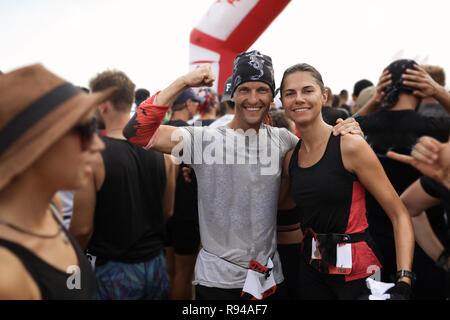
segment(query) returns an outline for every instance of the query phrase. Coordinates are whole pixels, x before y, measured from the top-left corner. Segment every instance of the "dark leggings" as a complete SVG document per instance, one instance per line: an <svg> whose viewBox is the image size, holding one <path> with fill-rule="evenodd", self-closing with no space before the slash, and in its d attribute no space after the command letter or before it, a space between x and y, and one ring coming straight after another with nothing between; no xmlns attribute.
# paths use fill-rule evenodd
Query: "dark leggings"
<svg viewBox="0 0 450 320"><path fill-rule="evenodd" d="M331 275L318 272L305 262L304 258L302 258L300 264L300 298L303 300L355 300L361 297L361 296L371 294L367 287L365 278L346 282L344 276L340 275Z"/></svg>

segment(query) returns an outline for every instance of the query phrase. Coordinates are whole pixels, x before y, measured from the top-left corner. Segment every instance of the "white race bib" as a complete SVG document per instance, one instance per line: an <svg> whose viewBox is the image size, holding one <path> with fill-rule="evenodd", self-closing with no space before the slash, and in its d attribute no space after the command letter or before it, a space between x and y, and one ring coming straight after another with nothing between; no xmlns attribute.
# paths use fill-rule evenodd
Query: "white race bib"
<svg viewBox="0 0 450 320"><path fill-rule="evenodd" d="M329 266L329 274L344 274L346 275L351 273L352 267L352 250L351 243L336 244L336 266ZM312 237L311 252L311 260L322 260L321 254L318 248L316 240Z"/></svg>
<svg viewBox="0 0 450 320"><path fill-rule="evenodd" d="M255 299L260 300L265 298L269 296L275 292L276 288L276 284L273 276L273 272L270 272L268 277L263 273L253 270L252 269L252 263L257 263L260 268L265 270L273 268L273 262L269 257L267 267L263 267L258 263L252 260L250 269L248 271L245 283L242 292L242 296L245 292L249 294L253 297L252 300Z"/></svg>

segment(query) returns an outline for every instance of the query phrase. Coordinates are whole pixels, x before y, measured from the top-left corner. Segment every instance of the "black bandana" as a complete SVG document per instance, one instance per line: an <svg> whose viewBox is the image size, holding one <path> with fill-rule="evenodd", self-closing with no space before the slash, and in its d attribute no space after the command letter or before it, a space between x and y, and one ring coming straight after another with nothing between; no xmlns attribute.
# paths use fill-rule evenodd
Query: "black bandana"
<svg viewBox="0 0 450 320"><path fill-rule="evenodd" d="M402 93L407 93L411 94L414 90L412 87L404 85L403 82L402 76L405 72L406 69L414 69L414 64L418 64L413 60L402 59L392 62L387 68L391 74L391 78L392 82L385 90L386 95L383 100L382 104L382 108L392 108L398 102L399 94Z"/></svg>
<svg viewBox="0 0 450 320"><path fill-rule="evenodd" d="M260 81L268 84L274 97L275 85L272 61L270 57L262 54L257 50L253 51L240 53L235 59L234 62L231 86L232 88L231 93L231 97L233 97L234 92L239 85L245 82Z"/></svg>

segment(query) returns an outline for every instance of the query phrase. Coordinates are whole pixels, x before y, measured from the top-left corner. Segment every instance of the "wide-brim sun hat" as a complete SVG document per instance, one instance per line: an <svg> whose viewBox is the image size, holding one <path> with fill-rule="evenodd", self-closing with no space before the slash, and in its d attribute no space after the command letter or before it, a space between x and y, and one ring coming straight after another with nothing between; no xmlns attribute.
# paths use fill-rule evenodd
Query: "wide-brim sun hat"
<svg viewBox="0 0 450 320"><path fill-rule="evenodd" d="M34 64L0 75L0 191L6 186L17 176L28 168L47 150L66 133L70 130L94 108L109 97L117 89L113 87L102 91L90 94L84 92L72 84L52 73L40 64Z"/></svg>

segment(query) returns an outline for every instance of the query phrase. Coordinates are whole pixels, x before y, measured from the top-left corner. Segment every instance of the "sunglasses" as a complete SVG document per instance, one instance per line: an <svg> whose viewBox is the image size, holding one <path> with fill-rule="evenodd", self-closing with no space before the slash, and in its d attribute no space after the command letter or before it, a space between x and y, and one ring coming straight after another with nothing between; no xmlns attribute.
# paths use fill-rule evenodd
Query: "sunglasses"
<svg viewBox="0 0 450 320"><path fill-rule="evenodd" d="M91 145L93 140L94 134L96 131L96 119L94 116L93 118L81 122L74 127L77 132L79 133L81 142L82 150L84 151L88 149Z"/></svg>

